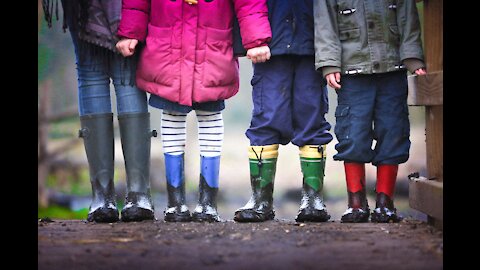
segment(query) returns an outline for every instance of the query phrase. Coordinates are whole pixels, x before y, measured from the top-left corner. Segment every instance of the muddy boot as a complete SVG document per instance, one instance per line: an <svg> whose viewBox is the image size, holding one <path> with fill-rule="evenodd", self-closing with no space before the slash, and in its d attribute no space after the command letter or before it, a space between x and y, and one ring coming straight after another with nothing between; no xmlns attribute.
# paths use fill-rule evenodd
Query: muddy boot
<svg viewBox="0 0 480 270"><path fill-rule="evenodd" d="M314 222L324 222L329 220L330 216L327 211L321 194L323 187L324 174L326 157L325 154L325 146L313 145L307 145L300 148L300 155L301 167L303 175L303 184L301 205L298 213L295 219L298 222L303 222L307 221Z"/></svg>
<svg viewBox="0 0 480 270"><path fill-rule="evenodd" d="M377 167L376 200L376 208L372 211L371 215L371 221L374 222L380 223L399 222L402 218L397 215L393 200L395 184L397 176L398 170L398 165L378 165Z"/></svg>
<svg viewBox="0 0 480 270"><path fill-rule="evenodd" d="M150 131L150 114L148 113L132 113L122 114L118 116L122 147L125 162L125 166L127 178L127 193L125 201L125 205L121 212L121 220L125 222L133 221L154 220L154 208L150 192L150 181L149 177L150 169L150 159L151 139L152 135L156 137L156 131Z"/></svg>
<svg viewBox="0 0 480 270"><path fill-rule="evenodd" d="M199 183L199 200L197 205L192 214L192 221L199 222L218 222L222 221L219 216L217 210L217 206L216 199L218 191L219 175L220 156L216 156L212 157L201 156L200 182Z"/></svg>
<svg viewBox="0 0 480 270"><path fill-rule="evenodd" d="M276 169L276 165L278 154L278 150L279 144L263 146L250 146L249 151L250 177L252 192L250 200L242 207L237 210L234 215L234 220L238 222L261 222L274 219L275 214L273 206L273 195L274 181Z"/></svg>
<svg viewBox="0 0 480 270"><path fill-rule="evenodd" d="M345 162L344 165L347 185L348 197L348 209L344 213L341 218L341 222L348 223L355 223L368 222L369 216L370 215L369 210L368 202L366 197L365 180L365 164L361 163L349 163Z"/></svg>
<svg viewBox="0 0 480 270"><path fill-rule="evenodd" d="M114 149L113 126L113 113L107 113L103 114L96 114L80 116L81 128L79 131L79 137L83 138L87 158L89 166L90 180L92 188L92 200L87 219L90 222L115 222L119 220L119 214L116 205L116 201L113 177L114 175Z"/></svg>
<svg viewBox="0 0 480 270"><path fill-rule="evenodd" d="M165 167L167 184L168 202L167 208L164 212L164 220L168 222L187 222L191 221L191 215L189 210L185 203L185 189L184 166L184 154L176 155L164 154L165 160Z"/></svg>

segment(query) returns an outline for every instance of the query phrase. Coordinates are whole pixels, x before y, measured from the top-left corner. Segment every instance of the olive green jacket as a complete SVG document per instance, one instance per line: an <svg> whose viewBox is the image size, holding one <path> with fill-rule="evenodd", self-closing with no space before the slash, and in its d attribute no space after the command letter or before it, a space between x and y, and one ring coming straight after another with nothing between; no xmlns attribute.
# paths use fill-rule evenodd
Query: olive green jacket
<svg viewBox="0 0 480 270"><path fill-rule="evenodd" d="M420 24L415 0L314 0L315 46L315 68L322 71L324 76L330 73L337 72L344 74L364 74L381 73L395 71L406 67L412 72L419 68L424 67Z"/></svg>

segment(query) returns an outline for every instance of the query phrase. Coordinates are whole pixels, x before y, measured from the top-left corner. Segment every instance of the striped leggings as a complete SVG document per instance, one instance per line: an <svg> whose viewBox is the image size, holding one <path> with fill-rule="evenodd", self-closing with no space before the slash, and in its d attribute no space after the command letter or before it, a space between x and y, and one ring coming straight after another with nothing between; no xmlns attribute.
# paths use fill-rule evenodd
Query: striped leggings
<svg viewBox="0 0 480 270"><path fill-rule="evenodd" d="M212 112L196 110L195 112L197 117L198 127L199 150L201 156L210 157L220 156L223 142L224 128L222 114L221 112ZM186 120L187 114L178 112L163 110L161 124L161 130L163 149L165 154L174 155L180 155L185 152L186 136Z"/></svg>

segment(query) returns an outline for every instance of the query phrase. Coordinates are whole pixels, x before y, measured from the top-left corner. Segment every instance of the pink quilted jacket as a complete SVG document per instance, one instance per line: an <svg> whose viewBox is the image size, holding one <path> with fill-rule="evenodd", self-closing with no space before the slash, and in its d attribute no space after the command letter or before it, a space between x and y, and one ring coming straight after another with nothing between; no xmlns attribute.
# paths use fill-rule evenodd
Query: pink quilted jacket
<svg viewBox="0 0 480 270"><path fill-rule="evenodd" d="M122 0L122 16L118 32L120 37L137 39L145 44L141 50L136 76L137 85L140 89L178 103L191 106L193 102L204 102L228 99L237 93L239 88L239 77L238 60L233 54L232 27L235 13L239 22L243 45L247 49L267 44L271 37L271 31L268 19L266 0L198 0L198 4L190 5L182 0Z"/></svg>

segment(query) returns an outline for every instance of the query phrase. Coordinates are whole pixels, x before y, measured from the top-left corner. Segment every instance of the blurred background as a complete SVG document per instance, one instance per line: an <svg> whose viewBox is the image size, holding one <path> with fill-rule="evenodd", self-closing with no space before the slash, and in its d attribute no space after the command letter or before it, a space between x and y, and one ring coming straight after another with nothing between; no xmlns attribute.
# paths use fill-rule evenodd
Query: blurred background
<svg viewBox="0 0 480 270"><path fill-rule="evenodd" d="M82 139L78 138L80 123L78 115L76 70L74 53L69 32L63 32L61 19L53 23L52 28L48 28L43 16L41 1L38 2L38 218L48 217L58 219L86 219L91 195L88 167ZM223 219L232 220L234 211L245 204L250 196L250 180L247 150L249 142L244 133L249 126L252 107L250 80L252 76L252 65L248 59L240 58L240 90L237 95L226 101L226 107L224 111L225 133L223 151L221 159L218 210ZM300 205L302 178L297 146L289 144L280 147L275 182L274 201L277 218L294 220ZM422 175L426 175L425 126L425 107L410 107L411 134L410 139L412 143L409 161L400 166L396 188L395 203L398 211L403 216L426 220L426 215L408 207L408 175L413 172L418 172ZM331 158L336 152L334 147L337 142L334 135L334 139L327 147L327 159L323 194L328 211L334 220L339 220L347 205L346 186L342 162L335 161ZM187 204L192 211L198 198L198 191L200 160L197 139L197 128L195 116L192 111L187 118L187 140L185 168ZM150 178L157 219L162 220L167 201L161 137L152 138ZM115 184L119 208L123 206L126 186L124 166L117 121L115 116ZM375 207L375 167L368 163L366 177L369 205ZM335 124L334 110L337 104L335 92L329 88L329 98L330 112L325 116L332 126L332 135ZM160 130L160 110L150 107L152 129ZM116 113L115 93L112 86L112 110ZM419 14L423 17L423 3L418 3ZM62 19L62 11L60 7L58 17Z"/></svg>

